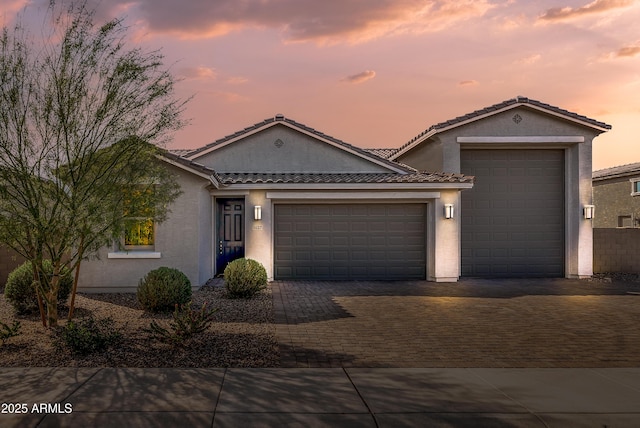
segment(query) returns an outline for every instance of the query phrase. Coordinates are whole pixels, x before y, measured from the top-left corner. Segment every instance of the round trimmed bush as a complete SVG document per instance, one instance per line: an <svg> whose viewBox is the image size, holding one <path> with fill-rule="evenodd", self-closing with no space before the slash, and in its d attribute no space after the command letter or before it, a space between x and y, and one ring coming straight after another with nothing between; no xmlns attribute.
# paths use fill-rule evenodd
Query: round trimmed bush
<svg viewBox="0 0 640 428"><path fill-rule="evenodd" d="M5 297L12 305L18 314L23 314L31 313L39 310L35 288L33 286L33 271L31 261L27 261L11 272L8 277L4 292ZM73 279L70 270L64 270L59 281L58 304L65 304L70 294L73 284ZM50 260L43 260L44 273L51 278L53 274L53 268Z"/></svg>
<svg viewBox="0 0 640 428"><path fill-rule="evenodd" d="M166 267L161 267L151 271L140 281L137 290L137 299L144 309L155 312L173 310L176 304L183 305L189 302L191 298L192 291L190 282L186 275L177 269Z"/></svg>
<svg viewBox="0 0 640 428"><path fill-rule="evenodd" d="M262 289L266 288L267 282L267 274L263 265L252 259L241 258L235 260L228 264L224 271L224 281L228 296L232 298L250 298Z"/></svg>

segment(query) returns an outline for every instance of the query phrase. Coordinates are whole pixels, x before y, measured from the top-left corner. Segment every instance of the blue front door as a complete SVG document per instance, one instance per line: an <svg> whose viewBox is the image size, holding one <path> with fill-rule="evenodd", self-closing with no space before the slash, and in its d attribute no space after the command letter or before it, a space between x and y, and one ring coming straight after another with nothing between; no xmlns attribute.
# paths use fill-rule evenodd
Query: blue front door
<svg viewBox="0 0 640 428"><path fill-rule="evenodd" d="M219 275L223 273L225 268L228 263L236 259L244 257L244 199L224 199L218 201L217 205L218 209L217 224L217 246L216 271Z"/></svg>

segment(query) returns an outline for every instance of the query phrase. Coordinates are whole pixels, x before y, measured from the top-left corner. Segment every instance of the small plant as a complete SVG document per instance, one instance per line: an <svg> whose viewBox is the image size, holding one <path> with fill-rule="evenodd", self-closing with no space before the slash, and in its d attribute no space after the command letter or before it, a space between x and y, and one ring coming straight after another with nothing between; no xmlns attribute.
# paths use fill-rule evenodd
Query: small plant
<svg viewBox="0 0 640 428"><path fill-rule="evenodd" d="M258 262L251 259L241 258L235 260L228 264L224 271L224 281L228 296L232 298L249 298L256 294L267 286L267 276L265 268Z"/></svg>
<svg viewBox="0 0 640 428"><path fill-rule="evenodd" d="M95 318L92 316L75 321L70 321L61 329L60 336L61 341L74 355L85 356L95 352L103 351L109 346L121 340L122 334L114 329L114 321L111 317L103 318Z"/></svg>
<svg viewBox="0 0 640 428"><path fill-rule="evenodd" d="M20 334L20 329L21 325L19 321L14 321L14 323L10 326L1 321L0 322L0 345L4 345L9 338L17 336Z"/></svg>
<svg viewBox="0 0 640 428"><path fill-rule="evenodd" d="M144 330L151 335L151 337L162 342L174 345L182 344L187 340L205 331L210 325L218 309L207 310L205 302L199 311L191 309L191 301L187 304L183 305L176 304L173 316L173 321L169 323L169 328L164 328L155 321L151 322L149 329Z"/></svg>
<svg viewBox="0 0 640 428"><path fill-rule="evenodd" d="M27 261L15 269L9 274L4 292L5 297L19 314L25 314L38 311L38 304L36 292L33 282L33 271L31 262ZM73 283L73 279L70 271L64 270L59 280L58 303L62 304L66 303L72 288ZM43 267L46 275L50 277L53 275L53 268L50 260L44 260Z"/></svg>
<svg viewBox="0 0 640 428"><path fill-rule="evenodd" d="M160 268L150 271L144 278L140 280L137 291L137 299L144 309L154 312L168 311L172 309L176 304L183 305L190 301L192 292L190 282L186 275L177 269L165 267Z"/></svg>

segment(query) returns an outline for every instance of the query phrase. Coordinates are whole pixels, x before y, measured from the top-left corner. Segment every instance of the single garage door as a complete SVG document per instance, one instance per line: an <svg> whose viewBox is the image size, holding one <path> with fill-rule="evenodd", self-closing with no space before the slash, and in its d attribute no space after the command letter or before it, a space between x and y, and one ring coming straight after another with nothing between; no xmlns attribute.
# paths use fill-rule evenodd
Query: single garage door
<svg viewBox="0 0 640 428"><path fill-rule="evenodd" d="M462 235L461 239L462 261L462 275L485 277L564 277L564 241L565 237L564 214L564 150L528 150L461 150L461 172L476 177L473 189L462 192Z"/></svg>
<svg viewBox="0 0 640 428"><path fill-rule="evenodd" d="M275 246L274 275L276 279L354 280L425 279L425 204L304 204L276 204L275 209Z"/></svg>

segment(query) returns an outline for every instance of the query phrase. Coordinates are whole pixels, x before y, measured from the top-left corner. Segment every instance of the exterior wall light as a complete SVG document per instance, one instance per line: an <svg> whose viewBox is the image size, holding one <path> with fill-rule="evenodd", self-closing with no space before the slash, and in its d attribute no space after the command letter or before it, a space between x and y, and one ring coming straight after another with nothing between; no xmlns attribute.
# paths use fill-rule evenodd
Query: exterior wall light
<svg viewBox="0 0 640 428"><path fill-rule="evenodd" d="M585 205L583 209L583 211L584 219L585 219L589 220L594 218L595 206L593 205Z"/></svg>
<svg viewBox="0 0 640 428"><path fill-rule="evenodd" d="M450 219L454 218L454 205L452 204L444 204L444 215L445 219Z"/></svg>
<svg viewBox="0 0 640 428"><path fill-rule="evenodd" d="M262 218L262 208L260 205L256 205L254 208L254 220L261 220Z"/></svg>

